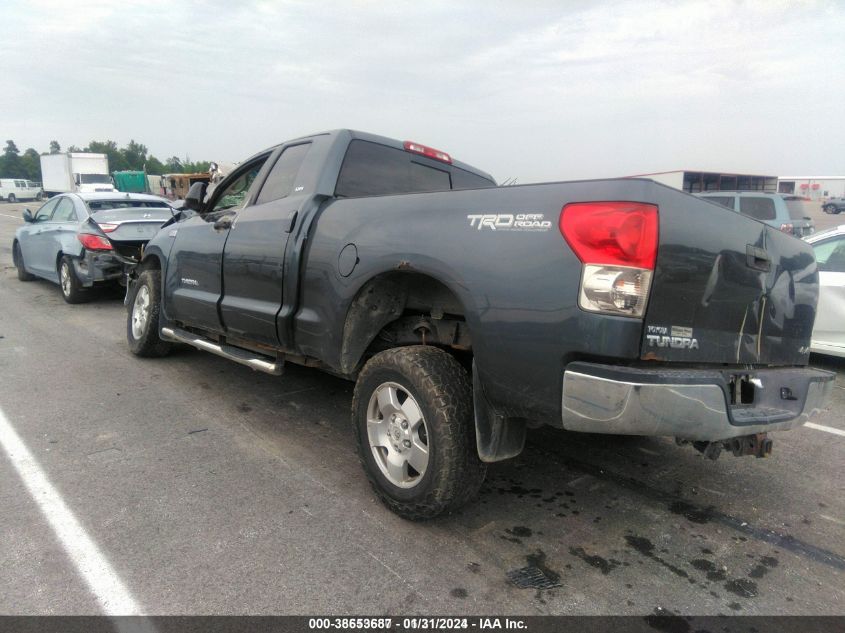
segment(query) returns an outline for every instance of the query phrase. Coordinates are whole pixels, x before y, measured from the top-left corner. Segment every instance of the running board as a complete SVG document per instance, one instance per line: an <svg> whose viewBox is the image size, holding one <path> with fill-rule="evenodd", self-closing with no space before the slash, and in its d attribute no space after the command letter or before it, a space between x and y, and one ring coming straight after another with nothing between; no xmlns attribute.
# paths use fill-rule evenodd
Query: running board
<svg viewBox="0 0 845 633"><path fill-rule="evenodd" d="M251 368L255 370L274 375L283 375L284 360L280 358L275 360L238 347L225 344L220 344L199 335L177 328L164 327L161 331L162 338L175 342L188 344L200 350L210 352Z"/></svg>

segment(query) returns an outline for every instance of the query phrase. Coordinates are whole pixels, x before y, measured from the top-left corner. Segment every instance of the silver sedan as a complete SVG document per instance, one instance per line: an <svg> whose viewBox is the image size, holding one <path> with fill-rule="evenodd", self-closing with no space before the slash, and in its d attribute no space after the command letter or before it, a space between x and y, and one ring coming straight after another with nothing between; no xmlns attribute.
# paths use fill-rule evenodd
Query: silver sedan
<svg viewBox="0 0 845 633"><path fill-rule="evenodd" d="M13 243L13 257L20 281L29 281L38 276L60 285L63 298L69 303L78 303L86 300L90 295L88 291L95 285L123 279L123 257L130 257L155 235L162 224L173 216L173 211L165 199L153 195L111 192L107 193L71 193L55 196L40 207L34 214L27 208L23 213L24 225L17 229Z"/></svg>

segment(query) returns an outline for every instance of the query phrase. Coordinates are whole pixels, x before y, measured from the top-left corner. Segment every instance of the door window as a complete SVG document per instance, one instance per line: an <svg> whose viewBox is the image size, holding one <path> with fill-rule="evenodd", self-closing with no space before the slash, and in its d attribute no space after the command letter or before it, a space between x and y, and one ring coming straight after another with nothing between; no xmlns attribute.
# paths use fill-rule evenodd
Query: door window
<svg viewBox="0 0 845 633"><path fill-rule="evenodd" d="M826 240L813 246L819 270L829 272L845 272L845 237L833 238L835 239Z"/></svg>
<svg viewBox="0 0 845 633"><path fill-rule="evenodd" d="M64 197L59 200L59 202L53 214L52 219L53 222L74 222L78 221L75 210L73 201L70 198Z"/></svg>
<svg viewBox="0 0 845 633"><path fill-rule="evenodd" d="M273 166L256 200L256 204L261 204L286 197L293 191L295 180L305 156L310 146L310 142L286 148Z"/></svg>
<svg viewBox="0 0 845 633"><path fill-rule="evenodd" d="M244 206L250 188L267 157L266 156L261 159L253 163L230 182L220 194L211 210L213 212L240 208Z"/></svg>
<svg viewBox="0 0 845 633"><path fill-rule="evenodd" d="M40 208L36 213L34 220L36 222L43 222L49 220L54 210L59 202L63 198L56 198L49 201Z"/></svg>
<svg viewBox="0 0 845 633"><path fill-rule="evenodd" d="M734 210L734 196L705 196L704 199L715 204L719 205L731 210Z"/></svg>

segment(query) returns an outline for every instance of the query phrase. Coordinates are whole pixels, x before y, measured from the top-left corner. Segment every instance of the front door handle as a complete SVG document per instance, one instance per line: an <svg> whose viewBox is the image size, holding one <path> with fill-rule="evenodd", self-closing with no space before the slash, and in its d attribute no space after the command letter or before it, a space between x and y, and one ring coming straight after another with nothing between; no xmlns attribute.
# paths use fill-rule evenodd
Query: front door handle
<svg viewBox="0 0 845 633"><path fill-rule="evenodd" d="M765 249L754 246L750 244L747 244L746 251L747 258L746 262L748 267L765 272L769 271L771 267L771 258Z"/></svg>

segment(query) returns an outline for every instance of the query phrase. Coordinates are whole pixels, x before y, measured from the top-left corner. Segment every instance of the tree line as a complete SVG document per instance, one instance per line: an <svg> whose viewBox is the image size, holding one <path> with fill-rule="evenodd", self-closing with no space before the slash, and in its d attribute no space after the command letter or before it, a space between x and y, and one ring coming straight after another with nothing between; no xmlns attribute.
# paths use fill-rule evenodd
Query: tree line
<svg viewBox="0 0 845 633"><path fill-rule="evenodd" d="M149 153L145 145L132 140L123 148L119 148L115 141L91 141L84 149L72 145L64 151L71 152L86 152L107 154L111 172L127 170L145 171L151 175L161 175L167 173L192 173L209 171L210 161L192 161L173 156L163 162ZM0 178L15 178L41 182L40 153L33 148L28 148L21 154L14 140L8 140L0 158ZM58 141L52 140L48 151L42 154L55 154L63 152Z"/></svg>

